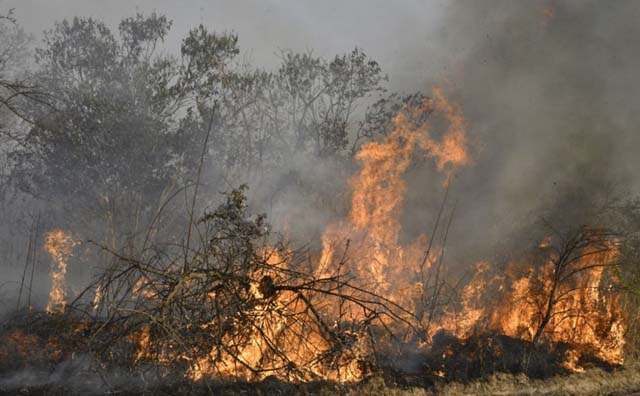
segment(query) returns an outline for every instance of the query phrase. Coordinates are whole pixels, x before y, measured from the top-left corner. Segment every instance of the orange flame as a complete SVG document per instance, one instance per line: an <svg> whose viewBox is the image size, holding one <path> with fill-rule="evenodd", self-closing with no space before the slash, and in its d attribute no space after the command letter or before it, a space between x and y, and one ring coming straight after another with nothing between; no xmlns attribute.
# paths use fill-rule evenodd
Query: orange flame
<svg viewBox="0 0 640 396"><path fill-rule="evenodd" d="M361 162L361 170L351 179L352 199L349 219L330 225L323 234L323 248L318 273L327 276L335 275L330 272L331 264L345 255L344 251L349 248L352 259L347 265L348 271L370 289L414 311L421 285L416 272L423 260L425 272L434 264L436 257L424 257L425 235L408 245L400 245L399 240L401 225L399 221L407 185L403 176L420 148L426 156L433 159L437 170L447 175L470 162L467 149L466 124L459 105L450 104L440 89L436 87L433 99L413 108L408 108L396 115L393 121L394 127L384 140L364 145L356 158ZM526 276L515 276L509 273L488 277L492 270L490 262L482 262L477 265L476 277L461 291L461 310L447 313L428 327L428 340L438 331L445 330L461 338L469 337L477 330L489 330L531 342L539 325L545 293L549 292L551 262L536 272L533 264L526 265ZM562 299L556 303L554 314L546 328L544 337L554 342L576 345L575 351L567 353L566 367L579 371L580 349L596 350L595 355L611 364L623 362L624 328L622 311L614 296L602 294L603 267L589 268L586 262L577 264L585 268L571 282L561 287ZM419 122L420 116L432 111L446 119L448 127L438 141L431 136L429 123ZM606 253L594 258L605 263L613 262L617 253ZM550 238L545 238L538 246L549 255ZM498 292L501 303L496 309L488 309L488 304L494 301ZM510 268L522 268L522 263L513 263Z"/></svg>
<svg viewBox="0 0 640 396"><path fill-rule="evenodd" d="M565 368L575 371L584 370L577 364L583 350L611 364L621 364L624 360L623 348L625 327L622 308L617 296L608 294L603 286L605 268L616 259L618 252L616 248L600 253L588 246L575 266L575 275L564 283L557 285L557 298L548 323L543 334L544 338L555 343L563 343L573 346L566 353ZM487 262L478 264L474 278L462 290L462 313L458 315L446 315L435 328L448 330L459 338L466 338L478 330L488 330L526 341L532 341L547 305L551 287L554 255L550 255L549 259L541 268L533 263L511 262L508 267L507 273L489 277ZM497 297L501 302L488 312L484 307L493 302ZM548 237L540 244L546 248L551 243ZM522 272L522 268L527 269L524 275L512 275ZM601 264L593 266L593 261Z"/></svg>
<svg viewBox="0 0 640 396"><path fill-rule="evenodd" d="M362 259L348 265L347 271L354 273L359 281L381 294L387 293L399 302L410 301L420 287L411 276L422 258L426 237L421 237L411 246L402 246L399 242L400 225L399 218L407 185L403 177L417 151L434 160L438 172L449 172L469 162L466 146L465 122L459 106L449 103L440 89L435 88L433 99L426 100L417 107L407 107L392 119L394 128L384 140L365 144L355 158L362 164L360 171L351 179L352 197L349 218L328 227L323 237L323 250L316 273L320 277L335 276L333 259L339 257L339 245L350 239L354 240L354 248ZM303 303L290 303L297 300L291 291L281 291L273 298L268 298L268 290L262 282L268 276L277 282L277 274L266 269L251 275L250 291L259 303L253 307L251 314L257 332L252 337L239 339L230 333L222 342L227 346L222 350L216 347L207 355L196 359L188 376L194 380L214 376L228 376L259 379L269 375L294 375L293 379L304 379L281 369L269 369L274 362L265 339L278 340L278 353L296 366L303 367L315 377L343 382L355 381L362 378L361 359L371 346L355 333L343 330L342 336L352 339L350 351L336 354L326 336L326 330L292 318L310 309ZM286 270L289 252L271 248L264 251L265 261L271 266ZM422 120L433 111L449 124L439 140L430 135L430 125ZM346 303L340 307L343 317L360 318L362 311ZM321 308L326 318L339 317L330 303ZM307 341L289 340L283 336L284 328L290 333L301 335ZM142 333L138 337L142 354L149 338ZM264 368L258 374L248 368L256 366ZM334 365L323 362L323 355L333 361Z"/></svg>
<svg viewBox="0 0 640 396"><path fill-rule="evenodd" d="M209 354L196 359L191 366L189 377L196 381L206 377L225 376L255 380L274 375L287 379L302 380L321 378L343 382L355 381L363 376L357 359L353 358L339 364L340 370L325 366L319 357L328 352L331 345L315 325L296 319L296 315L304 312L308 307L302 303L293 303L296 299L292 291L280 291L272 296L264 281L265 277L273 277L274 283L279 280L276 272L265 269L251 275L250 291L260 303L254 306L251 313L254 329L253 333L247 338L228 333L223 340L225 349L214 347ZM284 249L267 248L262 253L267 264L275 268L286 269L291 252ZM297 367L304 367L305 371L311 373L311 377L304 376L301 372L291 371L281 365L282 358ZM268 342L278 342L278 356L273 356ZM295 334L307 341L301 343L299 338L286 336L286 334ZM255 372L249 367L262 367L261 372Z"/></svg>
<svg viewBox="0 0 640 396"><path fill-rule="evenodd" d="M445 187L453 172L471 162L467 147L466 123L460 105L449 102L440 88L435 88L432 98L417 106L405 108L392 119L393 129L383 140L363 145L355 157L362 167L351 179L351 208L348 218L329 225L323 234L322 251L315 274L322 279L349 273L362 288L383 296L413 312L424 302L425 279L418 270L429 271L438 257L436 253L425 254L428 238L424 234L408 245L400 242L401 225L400 218L407 186L403 176L417 155L433 160L435 169L442 175ZM222 349L218 346L197 359L182 357L192 363L189 377L194 380L215 376L228 376L259 380L271 374L297 380L307 380L278 365L282 360L304 368L316 377L344 382L360 380L364 374L358 363L358 354L366 355L368 346L353 333L343 332L347 337L352 336L354 348L348 353L331 357L340 361L337 369L326 366L320 357L329 353L331 346L321 328L316 328L303 321L289 319L309 309L289 290L271 293L269 287L278 281L278 273L268 268L287 269L289 251L269 248L262 253L268 266L249 275L249 291L256 300L249 314L256 330L248 335L224 334ZM480 331L489 331L530 342L541 327L541 319L552 276L554 259L551 238L545 238L538 246L546 256L542 266L526 260L514 261L499 273L488 260L476 263L474 276L461 290L458 309L442 312L425 326L426 346L436 332L444 330L463 340ZM561 296L543 334L545 340L576 346L566 352L565 368L576 371L582 370L579 364L582 350L596 351L598 357L610 363L622 363L625 328L621 309L616 297L603 291L604 267L591 267L585 257L575 265L581 269L571 281L558 287ZM325 303L320 314L338 320L344 318L363 319L363 309L346 302L338 307ZM150 330L147 326L135 336L139 346L136 360L149 357ZM424 120L431 112L445 121L447 126L440 134L433 133L434 126ZM133 294L156 299L155 294L145 289L145 280L138 279ZM594 255L599 262L611 263L618 254L615 250ZM283 336L285 331L299 335L307 342L292 341ZM267 343L276 340L279 357L274 357ZM258 374L250 368L260 366ZM435 374L444 377L447 373L440 371Z"/></svg>
<svg viewBox="0 0 640 396"><path fill-rule="evenodd" d="M328 270L337 254L340 243L350 239L357 254L351 254L359 258L349 269L363 283L382 295L394 297L398 300L406 300L406 296L413 295L421 287L415 283L415 272L423 258L423 247L427 239L424 235L408 246L401 246L399 239L401 227L399 220L407 186L403 176L410 165L417 150L421 149L423 155L434 160L437 170L449 174L458 167L468 164L469 160L466 138L466 124L460 106L449 102L440 88L434 88L433 97L414 107L406 107L394 117L392 130L383 141L364 144L356 157L361 163L361 170L353 176L351 183L352 192L351 209L348 222L343 221L329 226L323 235L323 249L318 273L329 276ZM439 141L431 135L432 124L423 120L430 112L440 116L449 124ZM426 261L427 266L433 262L430 256ZM410 285L402 289L397 289L398 285Z"/></svg>
<svg viewBox="0 0 640 396"><path fill-rule="evenodd" d="M49 313L60 313L64 312L66 299L65 282L65 277L67 269L67 261L69 256L71 256L73 248L79 243L62 230L55 230L48 233L45 238L45 248L53 259L55 263L52 268L50 276L52 284L49 297L49 301L46 310Z"/></svg>

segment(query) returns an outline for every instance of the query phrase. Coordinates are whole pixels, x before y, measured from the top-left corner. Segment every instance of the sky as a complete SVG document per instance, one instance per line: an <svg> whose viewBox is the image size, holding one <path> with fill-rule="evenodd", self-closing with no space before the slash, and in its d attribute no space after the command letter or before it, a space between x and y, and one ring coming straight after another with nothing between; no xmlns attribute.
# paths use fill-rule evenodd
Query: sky
<svg viewBox="0 0 640 396"><path fill-rule="evenodd" d="M414 85L417 78L434 73L425 57L405 56L416 51L428 52L432 45L434 33L439 29L438 23L447 6L447 2L432 0L427 1L411 0L396 1L374 0L326 1L243 0L239 1L211 0L172 1L166 0L102 0L0 0L0 8L5 9L14 8L16 17L25 30L37 37L57 21L75 16L89 16L101 19L114 27L122 17L131 16L137 12L148 13L155 11L166 15L173 20L172 31L166 42L166 51L178 53L181 40L189 30L199 24L216 31L232 31L238 33L243 54L257 65L268 67L275 65L278 61L277 53L282 49L301 51L312 50L315 54L328 57L351 50L357 45L379 62L388 73L395 86L406 89L415 89Z"/></svg>

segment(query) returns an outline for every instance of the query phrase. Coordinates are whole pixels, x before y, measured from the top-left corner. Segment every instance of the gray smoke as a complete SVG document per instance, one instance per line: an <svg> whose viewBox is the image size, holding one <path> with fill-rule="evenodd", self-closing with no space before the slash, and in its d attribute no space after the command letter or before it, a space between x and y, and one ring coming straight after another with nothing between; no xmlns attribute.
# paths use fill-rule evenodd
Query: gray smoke
<svg viewBox="0 0 640 396"><path fill-rule="evenodd" d="M637 193L640 183L637 171L640 161L639 115L635 109L640 99L640 81L637 77L640 55L637 50L640 38L637 20L640 13L640 3L629 1L614 2L580 1L547 2L469 1L451 3L439 23L439 33L429 38L433 51L407 53L408 57L432 60L432 70L444 70L445 85L462 104L469 123L470 138L476 143L473 150L474 164L460 173L454 189L459 201L454 230L459 253L467 254L472 247L490 251L493 244L536 217L546 214L556 217L573 217L567 221L588 222L582 209L612 193ZM442 76L432 75L419 85L426 86L443 81ZM412 185L426 195L420 181L416 180Z"/></svg>

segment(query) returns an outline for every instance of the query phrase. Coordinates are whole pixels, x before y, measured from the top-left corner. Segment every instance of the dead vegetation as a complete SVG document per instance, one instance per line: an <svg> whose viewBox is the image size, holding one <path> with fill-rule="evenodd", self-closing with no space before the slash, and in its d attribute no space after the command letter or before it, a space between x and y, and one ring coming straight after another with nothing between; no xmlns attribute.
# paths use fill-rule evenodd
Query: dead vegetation
<svg viewBox="0 0 640 396"><path fill-rule="evenodd" d="M387 324L400 322L412 329L411 313L394 302L350 283L348 274L321 277L313 271L306 253L290 250L283 244L269 245L269 227L263 216L250 216L246 211L245 197L241 190L235 190L227 196L226 203L202 217L194 229L197 239L189 245L165 248L149 247L138 257L129 257L113 252L114 262L76 301L71 308L86 315L84 321L90 323L86 347L106 367L132 367L152 369L160 376L188 377L192 379L233 377L256 380L274 375L290 381L328 379L339 381L357 380L370 372L374 365L372 327L385 329L390 337L396 336ZM348 318L343 306L360 309L361 317Z"/></svg>
<svg viewBox="0 0 640 396"><path fill-rule="evenodd" d="M549 396L628 396L640 393L640 370L637 365L631 365L612 372L595 369L560 377L556 377L544 380L531 380L526 375L497 374L485 379L467 384L455 382L437 384L433 387L427 389L419 387L400 387L386 384L382 377L373 377L357 384L338 384L327 382L297 383L285 382L272 378L259 382L219 382L211 383L207 386L190 383L179 383L142 388L130 387L106 393L97 386L91 390L86 387L74 388L68 385L54 384L37 385L10 389L0 387L0 395L7 395L55 396L59 395L116 394L124 396L196 396L200 395L249 396L268 396L272 395L289 396L467 396L493 396L497 395L522 396L544 395Z"/></svg>

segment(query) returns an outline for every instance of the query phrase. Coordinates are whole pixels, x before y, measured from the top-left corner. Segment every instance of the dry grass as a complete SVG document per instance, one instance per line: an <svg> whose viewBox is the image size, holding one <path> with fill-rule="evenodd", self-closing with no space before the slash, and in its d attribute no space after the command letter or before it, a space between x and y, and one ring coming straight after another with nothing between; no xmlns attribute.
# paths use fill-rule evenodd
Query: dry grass
<svg viewBox="0 0 640 396"><path fill-rule="evenodd" d="M633 364L621 369L609 372L599 369L591 369L581 373L576 373L565 376L558 376L543 380L533 380L524 375L496 374L487 379L465 384L455 382L438 385L432 389L413 388L409 389L388 388L381 379L377 378L354 386L342 394L350 396L373 396L377 395L392 396L425 396L429 395L458 396L531 396L535 395L556 396L607 396L640 395L640 364ZM340 393L318 393L323 396L336 395Z"/></svg>
<svg viewBox="0 0 640 396"><path fill-rule="evenodd" d="M314 383L302 384L284 383L277 380L268 380L258 383L229 383L211 384L210 388L190 385L164 386L142 390L121 390L116 393L122 396L184 396L188 395L263 396L279 395L284 396L435 396L443 395L450 396L470 396L509 395L520 396L537 395L554 396L558 395L595 396L616 396L640 394L640 365L633 365L622 369L611 372L595 369L580 373L543 380L531 380L522 375L497 374L484 381L479 381L468 384L455 383L441 384L432 389L412 388L399 388L387 386L381 377L371 378L358 384L340 386L332 383ZM87 390L79 391L60 385L49 385L10 390L0 390L0 396L17 394L34 396L47 395L87 395ZM94 394L105 394L97 390Z"/></svg>
<svg viewBox="0 0 640 396"><path fill-rule="evenodd" d="M519 396L538 395L546 395L550 396L561 395L591 396L608 395L629 395L640 392L640 364L632 364L620 369L609 372L599 369L591 369L584 372L541 380L532 380L523 375L495 374L486 380L474 382L469 384L451 383L439 386L435 389L435 393L439 395L455 396L478 395L515 395Z"/></svg>

